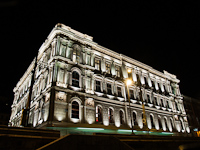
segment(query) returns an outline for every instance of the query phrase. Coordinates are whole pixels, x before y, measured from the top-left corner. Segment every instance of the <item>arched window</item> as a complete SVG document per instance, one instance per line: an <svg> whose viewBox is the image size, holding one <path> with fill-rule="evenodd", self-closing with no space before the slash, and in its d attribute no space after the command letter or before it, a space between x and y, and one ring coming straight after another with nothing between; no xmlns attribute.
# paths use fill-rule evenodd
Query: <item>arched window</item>
<svg viewBox="0 0 200 150"><path fill-rule="evenodd" d="M114 123L113 111L110 107L108 111L109 123Z"/></svg>
<svg viewBox="0 0 200 150"><path fill-rule="evenodd" d="M99 106L97 106L96 109L96 122L101 123L102 123L102 108Z"/></svg>
<svg viewBox="0 0 200 150"><path fill-rule="evenodd" d="M72 86L79 87L79 76L78 72L74 71L72 74Z"/></svg>
<svg viewBox="0 0 200 150"><path fill-rule="evenodd" d="M159 129L162 129L162 124L161 119L162 118L158 117L158 121Z"/></svg>
<svg viewBox="0 0 200 150"><path fill-rule="evenodd" d="M71 117L74 118L79 119L79 106L78 102L74 101L72 103L72 113Z"/></svg>
<svg viewBox="0 0 200 150"><path fill-rule="evenodd" d="M120 125L124 124L124 114L122 110L119 111L120 119Z"/></svg>
<svg viewBox="0 0 200 150"><path fill-rule="evenodd" d="M136 113L134 111L133 113L133 125L138 125L136 117Z"/></svg>
<svg viewBox="0 0 200 150"><path fill-rule="evenodd" d="M172 130L173 130L173 122L172 118L170 118L170 122Z"/></svg>
<svg viewBox="0 0 200 150"><path fill-rule="evenodd" d="M181 130L184 130L184 124L182 119L180 120L181 122Z"/></svg>
<svg viewBox="0 0 200 150"><path fill-rule="evenodd" d="M168 127L167 120L168 119L164 118L165 126L166 126L166 130L168 130Z"/></svg>
<svg viewBox="0 0 200 150"><path fill-rule="evenodd" d="M154 120L152 115L150 115L150 119L152 128L155 128Z"/></svg>

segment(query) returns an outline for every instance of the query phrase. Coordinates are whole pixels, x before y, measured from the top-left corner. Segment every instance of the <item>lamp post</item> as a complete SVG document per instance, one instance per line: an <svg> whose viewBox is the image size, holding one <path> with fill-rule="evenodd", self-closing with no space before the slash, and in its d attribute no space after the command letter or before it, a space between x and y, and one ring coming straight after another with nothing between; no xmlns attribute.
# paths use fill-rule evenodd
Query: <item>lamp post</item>
<svg viewBox="0 0 200 150"><path fill-rule="evenodd" d="M146 116L144 102L142 96L141 84L139 80L138 83L140 90L140 99L142 103L143 116L142 121L144 126L142 127L145 129L147 129L147 125Z"/></svg>
<svg viewBox="0 0 200 150"><path fill-rule="evenodd" d="M126 80L127 90L128 98L129 104L129 108L131 120L131 121L132 134L134 134L133 131L133 125L132 114L131 116L132 112L131 114L130 102L130 98L129 87L132 83L132 80L128 79Z"/></svg>

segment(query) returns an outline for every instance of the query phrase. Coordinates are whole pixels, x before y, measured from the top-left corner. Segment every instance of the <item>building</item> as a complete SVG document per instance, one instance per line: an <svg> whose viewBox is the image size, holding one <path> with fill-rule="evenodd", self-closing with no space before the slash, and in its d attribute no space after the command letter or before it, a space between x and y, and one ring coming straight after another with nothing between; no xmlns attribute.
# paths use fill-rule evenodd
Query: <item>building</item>
<svg viewBox="0 0 200 150"><path fill-rule="evenodd" d="M185 110L187 114L188 121L190 129L191 129L191 133L193 133L193 135L197 136L197 134L200 138L200 111L199 113L200 107L200 100L193 98L183 95L184 104Z"/></svg>
<svg viewBox="0 0 200 150"><path fill-rule="evenodd" d="M147 126L150 130L161 131L190 133L190 131L185 110L183 104L183 100L179 88L179 81L176 76L164 71L164 73L158 71L149 66L124 55L117 53L98 44L93 41L93 37L79 32L69 27L62 24L57 24L53 29L39 50L37 58L37 65L30 109L29 121L33 126L38 128L53 127L69 127L76 126L97 128L128 129L132 128L137 129L143 129L143 123L142 118L143 116L142 103L145 107L145 114L147 122ZM14 89L14 98L12 106L12 112L9 123L13 126L20 126L22 110L27 102L32 73L34 66L34 60L19 81ZM127 98L127 87L125 82L127 78L132 79L133 83L129 87L130 99L131 103L129 108L129 102ZM140 97L140 91L142 91L142 100Z"/></svg>

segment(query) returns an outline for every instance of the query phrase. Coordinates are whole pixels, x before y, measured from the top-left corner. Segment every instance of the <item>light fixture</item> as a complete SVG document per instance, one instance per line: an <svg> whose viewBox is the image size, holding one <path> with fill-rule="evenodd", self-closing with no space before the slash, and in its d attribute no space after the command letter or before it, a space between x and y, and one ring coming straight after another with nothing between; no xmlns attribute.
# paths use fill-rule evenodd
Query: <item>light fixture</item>
<svg viewBox="0 0 200 150"><path fill-rule="evenodd" d="M131 69L128 69L127 72L130 73L131 73Z"/></svg>
<svg viewBox="0 0 200 150"><path fill-rule="evenodd" d="M128 79L126 81L127 86L128 86L132 84L132 80Z"/></svg>

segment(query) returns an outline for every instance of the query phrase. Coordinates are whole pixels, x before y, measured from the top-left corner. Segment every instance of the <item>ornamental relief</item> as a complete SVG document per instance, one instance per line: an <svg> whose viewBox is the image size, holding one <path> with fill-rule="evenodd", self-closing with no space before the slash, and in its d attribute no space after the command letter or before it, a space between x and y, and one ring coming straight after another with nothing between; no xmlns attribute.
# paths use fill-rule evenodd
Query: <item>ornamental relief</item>
<svg viewBox="0 0 200 150"><path fill-rule="evenodd" d="M57 92L56 95L56 101L65 102L66 102L66 94L63 92Z"/></svg>

